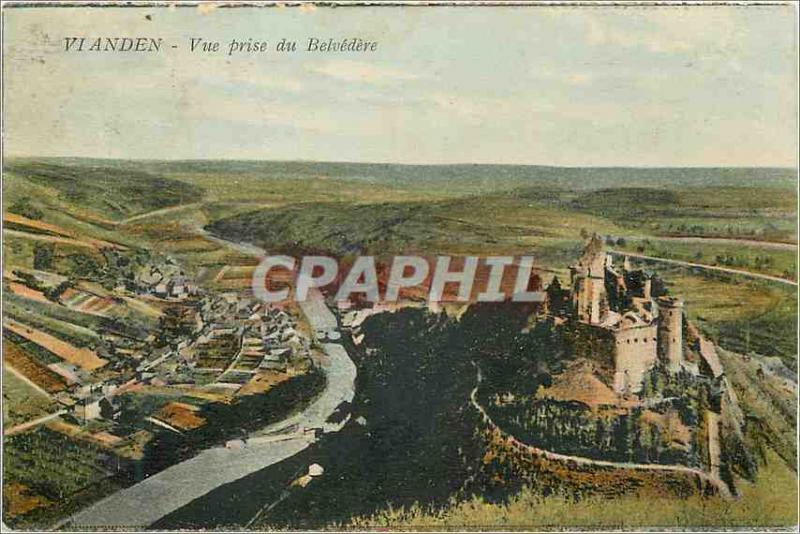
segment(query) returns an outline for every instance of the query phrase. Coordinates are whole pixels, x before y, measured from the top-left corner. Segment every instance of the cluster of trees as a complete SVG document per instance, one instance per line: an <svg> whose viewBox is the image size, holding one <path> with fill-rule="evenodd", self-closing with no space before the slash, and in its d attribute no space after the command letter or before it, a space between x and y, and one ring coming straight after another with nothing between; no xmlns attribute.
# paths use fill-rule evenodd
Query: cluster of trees
<svg viewBox="0 0 800 534"><path fill-rule="evenodd" d="M28 276L32 280L27 280L24 275L18 275L29 287L43 291L52 300L56 300L66 288L70 287L78 279L86 279L99 282L106 289L112 289L121 283L130 288L134 286L135 274L135 269L143 265L146 260L139 251L129 256L112 249L102 249L102 260L95 255L82 252L71 253L63 258L64 263L57 270L69 277L69 281L47 291L35 278ZM55 247L53 243L38 243L34 246L33 255L33 268L42 271L52 271L56 269L55 260L56 260Z"/></svg>
<svg viewBox="0 0 800 534"><path fill-rule="evenodd" d="M754 237L758 236L762 237L777 236L781 234L780 230L773 224L769 222L762 228L729 225L721 226L715 225L693 224L682 223L678 224L671 223L665 224L663 223L654 225L656 231L663 231L669 234L685 236L719 236L734 237L738 236L747 237Z"/></svg>
<svg viewBox="0 0 800 534"><path fill-rule="evenodd" d="M31 203L30 197L21 197L12 203L8 208L9 212L34 220L38 220L42 219L44 215L43 211Z"/></svg>
<svg viewBox="0 0 800 534"><path fill-rule="evenodd" d="M7 437L4 441L4 475L6 479L20 482L30 487L40 494L54 501L62 500L104 477L103 466L104 455L93 445L86 443L79 443L67 436L44 427L31 432L27 432Z"/></svg>
<svg viewBox="0 0 800 534"><path fill-rule="evenodd" d="M151 257L149 252L145 249L138 249L124 252L110 248L102 249L100 255L81 252L75 252L67 255L62 258L63 263L56 264L57 257L54 243L38 243L34 246L33 255L33 269L47 271L57 270L72 279L87 279L98 282L107 289L112 289L121 283L130 289L134 289L135 283L135 275L138 270L149 263Z"/></svg>
<svg viewBox="0 0 800 534"><path fill-rule="evenodd" d="M616 246L623 247L626 245L626 241L623 237L619 237L615 239L610 236L606 238L605 242L608 247L612 247Z"/></svg>
<svg viewBox="0 0 800 534"><path fill-rule="evenodd" d="M132 252L123 252L111 248L101 250L102 259L97 256L84 253L76 253L66 256L66 273L72 278L77 279L81 278L95 281L99 283L105 288L110 290L119 285L123 285L129 289L135 289L135 281L136 271L147 264L150 258L149 252L144 249L139 249Z"/></svg>
<svg viewBox="0 0 800 534"><path fill-rule="evenodd" d="M717 265L739 267L746 267L751 265L750 259L746 256L727 254L720 254L715 256L715 264ZM772 263L772 259L768 257L764 258L756 257L755 263L757 268L766 267L770 266Z"/></svg>
<svg viewBox="0 0 800 534"><path fill-rule="evenodd" d="M33 269L46 271L51 269L53 265L55 254L55 247L53 243L38 243L34 246Z"/></svg>
<svg viewBox="0 0 800 534"><path fill-rule="evenodd" d="M584 404L574 401L561 401L550 399L535 399L527 397L513 403L490 406L495 422L508 432L514 435L523 442L558 453L622 462L698 465L699 460L696 445L686 450L670 446L669 439L658 426L645 422L640 408L633 409L630 413L618 414L610 411L594 413Z"/></svg>

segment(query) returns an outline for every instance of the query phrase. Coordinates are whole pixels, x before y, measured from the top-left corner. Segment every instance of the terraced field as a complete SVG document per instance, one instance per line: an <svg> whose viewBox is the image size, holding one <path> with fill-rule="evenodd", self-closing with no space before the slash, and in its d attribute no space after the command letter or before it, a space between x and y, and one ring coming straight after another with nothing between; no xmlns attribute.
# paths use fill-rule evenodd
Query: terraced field
<svg viewBox="0 0 800 534"><path fill-rule="evenodd" d="M88 349L77 347L69 343L43 332L9 319L4 322L4 327L16 334L36 344L55 355L70 363L72 363L90 372L107 364L107 361L98 357L96 353Z"/></svg>

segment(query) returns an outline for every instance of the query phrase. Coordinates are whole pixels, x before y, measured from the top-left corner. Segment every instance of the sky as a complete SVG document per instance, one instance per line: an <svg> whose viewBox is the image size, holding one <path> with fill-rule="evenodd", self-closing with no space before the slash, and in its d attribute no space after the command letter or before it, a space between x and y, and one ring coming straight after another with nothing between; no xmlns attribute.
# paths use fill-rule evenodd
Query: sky
<svg viewBox="0 0 800 534"><path fill-rule="evenodd" d="M779 6L564 7L253 7L217 9L186 7L104 8L4 8L4 148L6 156L62 156L137 159L231 159L349 161L409 163L482 163L581 166L797 166L797 7ZM162 37L165 48L154 54L64 52L64 37ZM278 53L273 46L284 37L304 48L308 38L359 38L379 43L372 53ZM268 40L268 53L227 56L230 39ZM190 52L189 41L194 36L221 43L221 53Z"/></svg>

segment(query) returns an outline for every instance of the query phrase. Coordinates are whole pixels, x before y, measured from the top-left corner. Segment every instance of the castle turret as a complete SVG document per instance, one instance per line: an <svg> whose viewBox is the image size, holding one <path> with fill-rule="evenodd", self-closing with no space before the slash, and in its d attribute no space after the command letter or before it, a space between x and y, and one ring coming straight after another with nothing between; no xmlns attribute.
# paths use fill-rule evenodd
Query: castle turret
<svg viewBox="0 0 800 534"><path fill-rule="evenodd" d="M573 303L575 313L580 321L595 324L601 323L608 310L608 300L605 288L605 271L608 264L608 256L604 250L602 240L594 233L585 246L583 253L578 263L570 267L572 285Z"/></svg>
<svg viewBox="0 0 800 534"><path fill-rule="evenodd" d="M683 301L679 299L670 297L658 297L659 312L658 335L658 350L669 371L674 373L680 370L683 362L683 337L682 333L683 321Z"/></svg>

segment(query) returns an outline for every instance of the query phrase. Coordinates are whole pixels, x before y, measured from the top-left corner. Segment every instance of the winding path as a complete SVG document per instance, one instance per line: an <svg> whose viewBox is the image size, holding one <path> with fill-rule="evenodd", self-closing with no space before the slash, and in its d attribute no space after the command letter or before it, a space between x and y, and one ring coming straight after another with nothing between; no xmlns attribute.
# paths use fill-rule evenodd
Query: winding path
<svg viewBox="0 0 800 534"><path fill-rule="evenodd" d="M533 455L560 462L570 462L580 465L634 470L679 472L693 475L717 488L721 495L726 498L731 498L730 488L720 479L712 476L701 470L680 465L668 464L643 464L627 462L616 462L571 455L562 454L539 448L522 442L512 435L502 430L480 404L477 399L477 394L482 378L478 368L477 384L470 394L470 401L472 405L481 415L484 421L490 428L495 429L499 432L516 447Z"/></svg>

